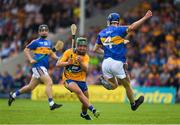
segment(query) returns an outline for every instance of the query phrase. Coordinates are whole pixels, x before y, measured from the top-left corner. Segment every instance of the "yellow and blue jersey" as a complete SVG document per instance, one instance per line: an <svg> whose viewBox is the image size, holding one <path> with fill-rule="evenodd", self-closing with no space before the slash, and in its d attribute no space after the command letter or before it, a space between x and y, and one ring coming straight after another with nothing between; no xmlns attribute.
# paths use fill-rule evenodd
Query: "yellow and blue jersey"
<svg viewBox="0 0 180 125"><path fill-rule="evenodd" d="M66 62L71 58L73 62L73 64L71 65L66 66L64 69L63 75L63 79L64 81L67 80L84 81L84 82L86 81L86 77L87 73L85 71L84 72L80 66L79 62L76 61L76 59L78 55L75 53L74 53L72 49L67 49L69 50L66 50L60 60L60 62ZM86 53L86 55L82 56L82 63L85 63L83 64L88 65L89 61L89 57Z"/></svg>
<svg viewBox="0 0 180 125"><path fill-rule="evenodd" d="M34 40L33 41L25 47L29 48L34 53L34 57L32 57L36 60L43 55L48 54L49 54L52 48L52 42L46 39L39 38ZM49 66L49 61L48 63L49 59L49 55L46 56L37 62L38 63L33 64L32 68L33 67L38 67L43 66L47 68L48 70Z"/></svg>
<svg viewBox="0 0 180 125"><path fill-rule="evenodd" d="M115 60L118 60L124 62L126 61L126 57L125 57L127 50L127 49L124 43L124 38L127 34L128 26L117 26L119 27L112 26L108 26L108 27L102 30L98 35L96 41L96 43L103 46L104 54L104 59L109 58L109 57Z"/></svg>

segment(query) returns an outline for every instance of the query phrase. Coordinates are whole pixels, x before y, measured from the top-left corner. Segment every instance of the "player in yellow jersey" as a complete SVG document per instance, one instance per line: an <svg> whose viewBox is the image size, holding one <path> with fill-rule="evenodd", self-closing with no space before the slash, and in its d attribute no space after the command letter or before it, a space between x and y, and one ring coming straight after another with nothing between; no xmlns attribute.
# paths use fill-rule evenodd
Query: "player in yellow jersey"
<svg viewBox="0 0 180 125"><path fill-rule="evenodd" d="M87 42L86 38L80 37L76 40L77 47L75 51L72 50L74 49L70 49L66 50L61 58L57 63L56 66L59 67L64 67L63 78L64 84L67 89L76 94L82 104L82 108L81 117L87 120L92 120L92 119L87 113L88 108L94 115L95 117L99 117L100 113L91 105L88 98L89 98L88 90L86 82L86 77L88 68L89 58L89 57L86 52L87 52Z"/></svg>

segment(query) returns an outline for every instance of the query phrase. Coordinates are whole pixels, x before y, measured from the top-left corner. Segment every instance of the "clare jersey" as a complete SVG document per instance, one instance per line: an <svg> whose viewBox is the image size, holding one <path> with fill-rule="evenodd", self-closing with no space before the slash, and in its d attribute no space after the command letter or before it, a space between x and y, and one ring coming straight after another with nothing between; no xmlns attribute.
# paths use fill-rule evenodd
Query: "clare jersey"
<svg viewBox="0 0 180 125"><path fill-rule="evenodd" d="M38 58L45 54L47 54L51 51L52 47L52 42L46 39L39 38L34 40L33 41L25 47L29 48L34 54L34 55L33 59L37 60ZM38 67L43 66L47 68L48 70L49 66L49 61L48 63L49 59L49 55L46 56L31 66L34 67Z"/></svg>
<svg viewBox="0 0 180 125"><path fill-rule="evenodd" d="M129 28L126 26L117 26L119 27L112 26L108 26L108 27L102 30L98 35L96 41L96 43L103 46L104 54L104 59L109 58L109 57L115 60L118 60L124 62L126 61L126 57L125 57L127 50L127 49L124 43L124 38L127 34L127 30Z"/></svg>
<svg viewBox="0 0 180 125"><path fill-rule="evenodd" d="M76 59L78 55L75 53L74 53L72 49L67 49L69 50L66 50L60 60L60 62L66 62L71 58L73 60L73 64L71 65L66 66L64 69L63 76L63 80L67 80L71 79L69 80L81 81L85 81L86 79L86 75L88 74L84 71L82 69L79 63L79 62L76 61ZM82 63L85 63L83 64L88 65L89 61L89 57L86 53L86 55L82 56Z"/></svg>

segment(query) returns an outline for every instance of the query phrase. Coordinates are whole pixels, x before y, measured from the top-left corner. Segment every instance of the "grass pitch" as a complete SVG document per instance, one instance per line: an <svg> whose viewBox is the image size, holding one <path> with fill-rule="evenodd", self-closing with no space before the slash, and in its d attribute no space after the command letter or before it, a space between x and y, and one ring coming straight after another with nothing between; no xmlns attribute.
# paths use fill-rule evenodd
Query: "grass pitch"
<svg viewBox="0 0 180 125"><path fill-rule="evenodd" d="M90 112L88 113L93 117L92 121L87 121L81 118L80 116L80 112L81 104L78 102L60 102L64 105L61 108L50 112L49 107L47 101L35 101L23 99L17 99L11 107L8 107L7 102L8 101L4 99L0 99L0 124L180 124L180 104L171 105L169 104L143 104L138 110L134 112L130 110L130 108L129 104L109 103L93 103L94 105L101 113L100 117L98 119L92 116L94 115Z"/></svg>

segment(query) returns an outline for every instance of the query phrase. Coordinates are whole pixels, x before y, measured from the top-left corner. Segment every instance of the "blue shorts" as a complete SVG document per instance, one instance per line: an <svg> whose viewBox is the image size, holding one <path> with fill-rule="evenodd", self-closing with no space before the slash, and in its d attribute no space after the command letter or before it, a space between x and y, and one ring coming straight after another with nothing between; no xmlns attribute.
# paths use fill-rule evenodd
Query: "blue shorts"
<svg viewBox="0 0 180 125"><path fill-rule="evenodd" d="M70 80L66 80L67 85L68 84L72 82L75 82L83 92L88 90L86 82L82 81L78 81L72 80L68 79Z"/></svg>

